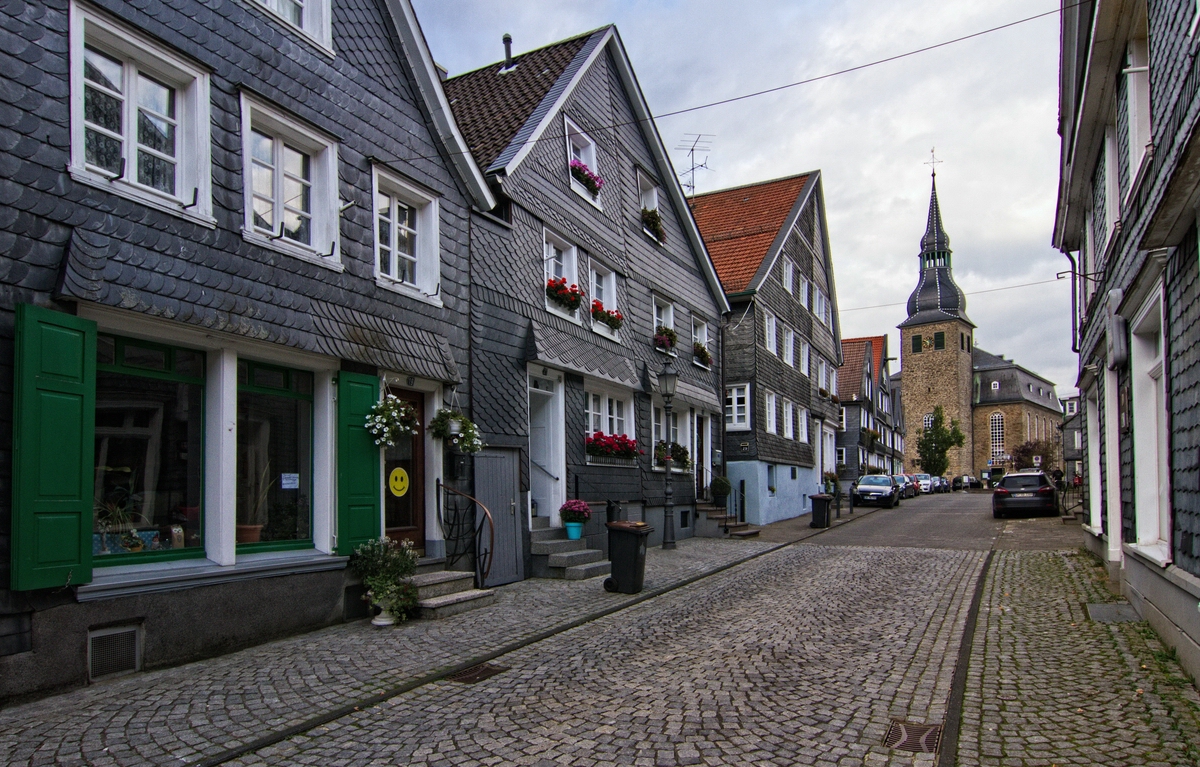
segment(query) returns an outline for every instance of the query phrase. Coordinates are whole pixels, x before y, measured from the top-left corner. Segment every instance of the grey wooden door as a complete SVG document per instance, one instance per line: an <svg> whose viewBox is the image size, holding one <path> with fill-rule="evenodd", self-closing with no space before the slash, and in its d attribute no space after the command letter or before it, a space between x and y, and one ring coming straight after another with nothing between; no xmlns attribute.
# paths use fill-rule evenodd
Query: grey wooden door
<svg viewBox="0 0 1200 767"><path fill-rule="evenodd" d="M490 587L523 580L523 560L521 526L522 515L518 504L519 490L518 451L486 450L476 455L475 462L475 480L476 498L490 510L495 524L495 537L490 571L483 585ZM486 525L484 527L482 547L489 546L489 538Z"/></svg>

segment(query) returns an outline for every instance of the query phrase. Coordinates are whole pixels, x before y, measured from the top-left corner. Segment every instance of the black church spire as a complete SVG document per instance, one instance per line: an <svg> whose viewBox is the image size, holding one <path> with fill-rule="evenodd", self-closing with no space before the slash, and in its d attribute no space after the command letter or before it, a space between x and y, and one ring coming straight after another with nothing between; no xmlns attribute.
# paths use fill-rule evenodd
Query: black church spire
<svg viewBox="0 0 1200 767"><path fill-rule="evenodd" d="M920 279L907 304L908 317L899 327L903 327L955 319L959 319L973 325L965 313L966 300L963 293L953 280L951 266L951 252L949 238L944 229L937 197L936 176L934 171L926 232L921 240L920 267Z"/></svg>

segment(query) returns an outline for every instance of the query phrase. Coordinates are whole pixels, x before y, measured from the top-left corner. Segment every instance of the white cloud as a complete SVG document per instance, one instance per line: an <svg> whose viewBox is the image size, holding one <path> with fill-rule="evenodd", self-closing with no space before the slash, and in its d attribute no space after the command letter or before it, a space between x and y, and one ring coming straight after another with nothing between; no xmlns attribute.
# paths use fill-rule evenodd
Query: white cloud
<svg viewBox="0 0 1200 767"><path fill-rule="evenodd" d="M698 174L700 192L821 168L823 175L841 308L905 302L916 283L919 241L924 231L929 194L928 151L938 148L938 188L944 221L952 242L956 281L968 292L1049 279L1069 265L1050 245L1057 180L1057 90L1058 16L1051 16L880 66L767 95L658 120L660 132L670 148L686 133L716 133L708 171ZM835 3L776 0L576 3L546 0L414 0L435 58L456 74L502 58L501 34L511 32L517 54L610 23L616 23L652 109L661 114L808 78L944 41L1053 9L1048 0L1017 0L1005 3L863 0ZM1075 382L1076 362L1070 350L1070 284L1060 283L968 296L968 314L979 326L978 343L1054 380L1064 392ZM845 336L891 333L895 345L905 309L900 306L843 314ZM683 153L673 153L677 171L684 163Z"/></svg>

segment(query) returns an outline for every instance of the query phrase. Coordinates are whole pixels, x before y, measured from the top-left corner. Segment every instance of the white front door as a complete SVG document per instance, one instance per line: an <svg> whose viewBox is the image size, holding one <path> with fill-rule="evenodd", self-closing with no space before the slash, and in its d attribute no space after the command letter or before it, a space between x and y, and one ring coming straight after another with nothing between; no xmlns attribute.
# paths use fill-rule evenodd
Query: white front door
<svg viewBox="0 0 1200 767"><path fill-rule="evenodd" d="M529 465L531 510L534 515L550 517L552 525L559 525L558 509L565 500L565 426L562 408L562 384L547 377L531 376L529 380Z"/></svg>

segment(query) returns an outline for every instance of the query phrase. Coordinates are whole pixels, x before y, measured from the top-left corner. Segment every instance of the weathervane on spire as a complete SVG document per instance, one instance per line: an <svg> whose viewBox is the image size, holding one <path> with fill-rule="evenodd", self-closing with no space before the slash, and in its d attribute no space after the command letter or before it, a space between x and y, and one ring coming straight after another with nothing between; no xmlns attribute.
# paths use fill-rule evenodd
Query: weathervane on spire
<svg viewBox="0 0 1200 767"><path fill-rule="evenodd" d="M923 164L931 165L931 175L936 178L936 165L941 163L944 161L937 160L935 153L935 148L931 148L931 160Z"/></svg>

